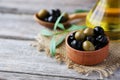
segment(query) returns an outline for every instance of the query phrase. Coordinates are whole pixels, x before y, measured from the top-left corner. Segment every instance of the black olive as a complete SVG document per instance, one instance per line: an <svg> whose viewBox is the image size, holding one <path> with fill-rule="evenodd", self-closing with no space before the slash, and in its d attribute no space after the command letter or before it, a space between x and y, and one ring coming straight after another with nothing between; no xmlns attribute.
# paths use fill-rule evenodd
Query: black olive
<svg viewBox="0 0 120 80"><path fill-rule="evenodd" d="M52 16L57 17L59 17L61 15L61 11L58 9L54 10L56 9L52 9L52 11L50 12Z"/></svg>
<svg viewBox="0 0 120 80"><path fill-rule="evenodd" d="M56 22L57 18L58 17L51 16L49 17L48 18L48 22Z"/></svg>
<svg viewBox="0 0 120 80"><path fill-rule="evenodd" d="M95 41L95 40L93 36L86 36L86 39L84 40L87 40L93 43L94 45Z"/></svg>
<svg viewBox="0 0 120 80"><path fill-rule="evenodd" d="M74 33L70 34L70 36L68 38L68 43L70 46L70 44L74 39L75 41L74 34L76 33Z"/></svg>
<svg viewBox="0 0 120 80"><path fill-rule="evenodd" d="M82 45L83 41L78 41L77 44L77 49L79 50L83 50Z"/></svg>
<svg viewBox="0 0 120 80"><path fill-rule="evenodd" d="M50 12L50 16L51 14L52 16L56 14L56 12L53 8Z"/></svg>
<svg viewBox="0 0 120 80"><path fill-rule="evenodd" d="M77 32L75 32L71 34L71 36L75 36L75 33Z"/></svg>
<svg viewBox="0 0 120 80"><path fill-rule="evenodd" d="M70 45L72 48L77 49L77 40L73 40Z"/></svg>
<svg viewBox="0 0 120 80"><path fill-rule="evenodd" d="M95 50L97 50L101 48L102 48L101 43L99 43L95 45Z"/></svg>
<svg viewBox="0 0 120 80"><path fill-rule="evenodd" d="M96 41L98 41L103 44L106 45L108 42L107 37L104 35L99 35L96 39Z"/></svg>
<svg viewBox="0 0 120 80"><path fill-rule="evenodd" d="M43 19L44 21L48 22L48 18L47 17Z"/></svg>
<svg viewBox="0 0 120 80"><path fill-rule="evenodd" d="M69 36L67 41L70 46L71 42L75 39L71 36L71 37Z"/></svg>
<svg viewBox="0 0 120 80"><path fill-rule="evenodd" d="M61 11L58 9L56 9L56 15L55 16L59 17L61 15Z"/></svg>
<svg viewBox="0 0 120 80"><path fill-rule="evenodd" d="M104 31L102 27L98 26L97 25L94 29L94 34L97 35L104 35Z"/></svg>

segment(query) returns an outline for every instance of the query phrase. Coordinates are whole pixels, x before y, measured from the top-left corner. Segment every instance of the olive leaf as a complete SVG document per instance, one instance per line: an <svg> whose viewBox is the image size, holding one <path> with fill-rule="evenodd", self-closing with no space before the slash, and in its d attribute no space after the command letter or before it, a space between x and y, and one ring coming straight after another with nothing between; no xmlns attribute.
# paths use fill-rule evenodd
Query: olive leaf
<svg viewBox="0 0 120 80"><path fill-rule="evenodd" d="M88 10L78 9L73 12L76 13L88 12Z"/></svg>
<svg viewBox="0 0 120 80"><path fill-rule="evenodd" d="M52 55L53 57L55 55L56 51L56 44L55 37L52 37L51 41L50 42L50 52Z"/></svg>
<svg viewBox="0 0 120 80"><path fill-rule="evenodd" d="M71 27L66 30L71 31L77 30L84 29L87 27L85 26L81 26L75 25L71 25Z"/></svg>
<svg viewBox="0 0 120 80"><path fill-rule="evenodd" d="M41 35L48 36L52 36L54 34L50 31L45 29L46 30L42 30L41 33L40 31Z"/></svg>
<svg viewBox="0 0 120 80"><path fill-rule="evenodd" d="M66 36L66 34L70 32L71 31L78 30L86 28L86 26L80 26L72 24L68 29L65 29L64 25L60 23L60 19L61 20L63 15L65 14L63 12L60 16L60 18L59 16L55 23L54 27L53 31L54 29L54 32L47 30L42 30L41 33L42 35L47 36L51 36L52 40L51 38L50 45L50 52L52 56L55 56L56 50L56 49L64 40ZM55 36L63 34L62 38L61 36L56 42ZM57 32L56 30L58 26L61 30L62 28L62 31L61 32Z"/></svg>
<svg viewBox="0 0 120 80"><path fill-rule="evenodd" d="M64 40L66 36L67 35L63 35L63 36L59 38L59 39L56 43L56 47L58 47Z"/></svg>
<svg viewBox="0 0 120 80"><path fill-rule="evenodd" d="M59 26L58 25L64 14L63 12L58 18L56 21L54 26L54 30L57 30L55 29Z"/></svg>
<svg viewBox="0 0 120 80"><path fill-rule="evenodd" d="M57 24L59 25L57 25L60 29L65 30L65 28L63 24L59 23Z"/></svg>

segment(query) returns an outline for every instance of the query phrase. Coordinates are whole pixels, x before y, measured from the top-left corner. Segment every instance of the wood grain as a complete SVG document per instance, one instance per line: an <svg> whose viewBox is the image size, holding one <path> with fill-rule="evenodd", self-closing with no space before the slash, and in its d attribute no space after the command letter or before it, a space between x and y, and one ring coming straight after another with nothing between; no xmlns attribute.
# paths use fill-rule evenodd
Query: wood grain
<svg viewBox="0 0 120 80"><path fill-rule="evenodd" d="M28 39L34 39L35 37L44 27L41 26L36 22L35 21L33 18L33 16L29 15L19 15L15 14L17 15L13 14L0 14L0 36L4 36L8 37L6 36L11 37L9 36L14 37L18 37Z"/></svg>
<svg viewBox="0 0 120 80"><path fill-rule="evenodd" d="M97 0L77 0L73 1L75 0L69 0L71 1L67 0L62 1L60 0L52 0L48 1L44 0L34 0L36 1L32 0L28 0L30 1L24 0L0 0L0 12L5 13L9 13L24 14L34 14L34 13L39 11L39 10L44 8L49 10L51 9L58 8L62 10L63 11L68 12L72 12L76 9L84 9L88 10L93 7L93 6L96 1Z"/></svg>
<svg viewBox="0 0 120 80"><path fill-rule="evenodd" d="M33 75L37 75L52 76L60 77L73 78L89 78L94 79L98 78L97 76L87 77L77 73L78 72L72 71L74 70L67 69L67 66L63 64L58 64L55 60L55 59L47 57L45 54L45 52L41 52L41 53L39 52L34 48L30 46L31 41L22 41L10 40L0 39L0 70L4 71L21 72L28 74L28 73Z"/></svg>
<svg viewBox="0 0 120 80"><path fill-rule="evenodd" d="M59 77L49 76L37 75L25 74L21 73L9 72L3 72L5 71L2 72L1 70L0 75L0 80L72 80L70 79L74 80L72 79L77 80L83 80L81 79L69 78Z"/></svg>

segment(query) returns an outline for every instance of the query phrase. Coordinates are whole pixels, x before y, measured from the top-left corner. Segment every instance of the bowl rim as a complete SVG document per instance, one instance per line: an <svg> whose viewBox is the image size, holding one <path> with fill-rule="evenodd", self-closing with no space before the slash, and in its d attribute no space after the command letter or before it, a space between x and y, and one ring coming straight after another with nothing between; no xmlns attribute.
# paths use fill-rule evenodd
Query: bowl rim
<svg viewBox="0 0 120 80"><path fill-rule="evenodd" d="M107 45L104 46L104 47L94 51L83 51L72 48L68 43L68 38L70 34L76 32L78 30L74 31L73 31L68 34L65 40L65 42L66 46L70 48L72 50L73 50L78 53L91 54L95 54L93 53L99 52L107 47L109 47L109 41L110 43L109 38L107 35L108 42Z"/></svg>

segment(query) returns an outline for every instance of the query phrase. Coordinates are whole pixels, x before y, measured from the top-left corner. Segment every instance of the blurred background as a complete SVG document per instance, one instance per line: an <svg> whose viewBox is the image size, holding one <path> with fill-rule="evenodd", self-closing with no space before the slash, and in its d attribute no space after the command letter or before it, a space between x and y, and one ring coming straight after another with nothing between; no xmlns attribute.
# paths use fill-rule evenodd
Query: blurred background
<svg viewBox="0 0 120 80"><path fill-rule="evenodd" d="M15 38L17 37L28 39L34 39L34 38L40 31L42 27L33 19L33 15L42 9L46 9L50 11L51 9L55 9L57 8L64 12L72 13L73 12L77 9L88 10L90 10L95 4L97 0L0 0L0 26L1 24L0 29L0 34L2 37L7 36L5 37L11 36Z"/></svg>
<svg viewBox="0 0 120 80"><path fill-rule="evenodd" d="M26 14L24 13L30 14L34 14L34 13L39 11L39 10L44 8L45 9L49 9L47 10L51 9L58 8L62 10L63 11L68 12L72 12L77 9L83 9L87 10L91 9L96 2L98 0L0 0L0 12L5 13L7 12L12 13L19 13Z"/></svg>

